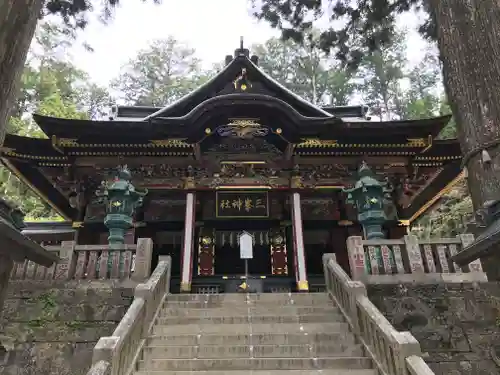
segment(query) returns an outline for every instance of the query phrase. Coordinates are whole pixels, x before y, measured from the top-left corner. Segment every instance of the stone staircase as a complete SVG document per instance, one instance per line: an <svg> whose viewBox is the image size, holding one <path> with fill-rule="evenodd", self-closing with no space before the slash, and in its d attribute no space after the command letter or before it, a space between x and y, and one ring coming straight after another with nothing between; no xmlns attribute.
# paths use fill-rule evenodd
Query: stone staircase
<svg viewBox="0 0 500 375"><path fill-rule="evenodd" d="M135 375L180 375L184 374L215 375L241 375L245 374L264 375L278 374L303 375L307 374L338 375L376 375L377 371L372 368L372 363L349 329L340 311L325 293L288 294L232 294L210 295L168 295L157 317L151 333L147 338L135 368Z"/></svg>

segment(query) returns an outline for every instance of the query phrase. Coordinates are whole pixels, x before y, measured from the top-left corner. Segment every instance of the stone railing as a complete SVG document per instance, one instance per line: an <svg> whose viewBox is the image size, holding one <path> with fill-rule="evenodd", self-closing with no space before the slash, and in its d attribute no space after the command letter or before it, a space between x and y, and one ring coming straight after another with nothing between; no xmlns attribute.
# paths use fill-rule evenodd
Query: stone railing
<svg viewBox="0 0 500 375"><path fill-rule="evenodd" d="M327 290L342 312L355 335L357 336L376 366L380 374L389 375L433 375L434 373L421 358L421 346L410 332L398 332L369 299L364 283L357 281L352 281L336 261L334 254L324 254L323 260Z"/></svg>
<svg viewBox="0 0 500 375"><path fill-rule="evenodd" d="M73 241L63 241L61 246L45 246L46 250L57 253L60 259L58 263L46 268L28 260L15 264L11 274L11 280L79 280L83 279L90 280L124 280L131 279L142 281L150 275L153 246L152 240L148 238L139 238L136 245L78 245Z"/></svg>
<svg viewBox="0 0 500 375"><path fill-rule="evenodd" d="M94 364L87 373L87 375L111 375L111 365L110 363L103 360L101 360Z"/></svg>
<svg viewBox="0 0 500 375"><path fill-rule="evenodd" d="M140 284L136 287L133 302L111 336L107 337L101 337L94 349L93 356L93 364L87 375L100 374L97 368L103 368L104 364L109 364L109 375L130 375L133 371L145 342L153 327L154 322L169 291L171 264L171 258L167 256L162 256L155 270L146 283Z"/></svg>
<svg viewBox="0 0 500 375"><path fill-rule="evenodd" d="M387 239L365 240L357 236L349 237L347 241L351 274L353 279L370 283L435 282L473 282L488 281L479 259L460 269L450 258L474 241L474 236L470 234L464 234L453 238L447 238L419 241L417 237L412 235L407 235L398 240Z"/></svg>
<svg viewBox="0 0 500 375"><path fill-rule="evenodd" d="M11 272L10 279L15 280L21 280L25 279L34 280L40 280L53 279L56 271L57 263L52 264L52 266L48 267L43 266L36 263L27 259L22 262L15 262ZM61 251L61 246L45 246L44 248L49 252L60 257Z"/></svg>

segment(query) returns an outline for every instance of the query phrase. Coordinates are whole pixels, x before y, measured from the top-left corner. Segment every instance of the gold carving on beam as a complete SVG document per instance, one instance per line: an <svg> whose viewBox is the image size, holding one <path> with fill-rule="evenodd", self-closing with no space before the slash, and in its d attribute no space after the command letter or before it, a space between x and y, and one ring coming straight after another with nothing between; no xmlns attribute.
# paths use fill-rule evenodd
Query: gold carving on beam
<svg viewBox="0 0 500 375"><path fill-rule="evenodd" d="M304 188L304 185L301 176L292 176L290 180L290 188L295 189L299 189Z"/></svg>
<svg viewBox="0 0 500 375"><path fill-rule="evenodd" d="M72 223L72 228L79 228L83 227L84 223L82 222L76 222L76 221Z"/></svg>
<svg viewBox="0 0 500 375"><path fill-rule="evenodd" d="M261 137L266 136L269 132L268 128L260 124L253 119L232 119L231 122L225 125L222 125L217 128L217 132L220 136L224 137L228 137L244 139L249 139L255 137Z"/></svg>
<svg viewBox="0 0 500 375"><path fill-rule="evenodd" d="M186 138L183 138L179 139L172 139L154 140L150 140L150 141L154 146L161 147L192 147L192 145L186 142L185 143Z"/></svg>
<svg viewBox="0 0 500 375"><path fill-rule="evenodd" d="M429 135L427 138L409 138L408 137L406 146L409 147L425 147L425 151L432 146L432 136Z"/></svg>
<svg viewBox="0 0 500 375"><path fill-rule="evenodd" d="M62 147L73 147L78 146L78 144L77 139L67 138L59 138L58 141L58 145Z"/></svg>
<svg viewBox="0 0 500 375"><path fill-rule="evenodd" d="M340 220L338 223L339 226L352 226L354 223L352 221L348 220Z"/></svg>
<svg viewBox="0 0 500 375"><path fill-rule="evenodd" d="M196 188L196 182L194 177L186 177L184 180L183 189L188 190L192 190Z"/></svg>
<svg viewBox="0 0 500 375"><path fill-rule="evenodd" d="M299 147L335 147L339 144L337 140L322 140L318 138L309 138L307 139L302 139L302 142L297 145Z"/></svg>
<svg viewBox="0 0 500 375"><path fill-rule="evenodd" d="M402 226L410 226L410 220L399 220L399 225Z"/></svg>

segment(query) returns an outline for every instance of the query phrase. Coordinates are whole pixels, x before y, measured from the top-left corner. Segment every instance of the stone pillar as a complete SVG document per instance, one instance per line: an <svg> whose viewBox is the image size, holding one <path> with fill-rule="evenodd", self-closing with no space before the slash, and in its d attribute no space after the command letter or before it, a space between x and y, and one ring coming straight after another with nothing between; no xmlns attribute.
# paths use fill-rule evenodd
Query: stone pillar
<svg viewBox="0 0 500 375"><path fill-rule="evenodd" d="M151 268L153 248L153 242L151 238L139 238L137 241L136 255L135 260L135 264L133 276L133 279L139 281L149 278L151 274Z"/></svg>
<svg viewBox="0 0 500 375"><path fill-rule="evenodd" d="M425 273L425 271L423 263L423 259L421 254L419 242L417 237L413 235L404 235L404 241L406 249L406 253L408 258L409 266L411 273Z"/></svg>
<svg viewBox="0 0 500 375"><path fill-rule="evenodd" d="M476 259L465 267L461 268L465 271L468 272L483 272L483 269L482 264L480 259ZM466 234L461 234L458 236L460 240L462 245L462 249L466 248L474 242L474 235L471 233L464 233ZM451 255L455 255L453 252Z"/></svg>
<svg viewBox="0 0 500 375"><path fill-rule="evenodd" d="M301 210L301 202L300 195L297 191L292 194L292 221L294 244L294 256L297 286L298 291L307 291L309 290L306 270L305 253L303 234L303 230Z"/></svg>
<svg viewBox="0 0 500 375"><path fill-rule="evenodd" d="M73 278L75 273L77 261L75 251L75 241L62 241L61 246L60 255L60 260L55 266L54 280L69 280Z"/></svg>
<svg viewBox="0 0 500 375"><path fill-rule="evenodd" d="M192 273L193 265L193 251L195 216L195 192L188 192L186 196L186 208L185 219L184 238L181 259L181 282L180 286L181 292L190 292L191 290Z"/></svg>
<svg viewBox="0 0 500 375"><path fill-rule="evenodd" d="M347 240L347 248L349 260L351 275L352 280L362 280L367 274L366 265L366 261L363 244L363 238L360 236L349 236Z"/></svg>

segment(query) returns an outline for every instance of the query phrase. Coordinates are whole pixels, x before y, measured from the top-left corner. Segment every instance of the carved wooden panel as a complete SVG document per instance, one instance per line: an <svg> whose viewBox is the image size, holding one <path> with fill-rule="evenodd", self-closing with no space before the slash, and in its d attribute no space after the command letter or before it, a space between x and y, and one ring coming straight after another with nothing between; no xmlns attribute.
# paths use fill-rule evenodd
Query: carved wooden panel
<svg viewBox="0 0 500 375"><path fill-rule="evenodd" d="M284 232L280 230L271 233L270 245L271 259L271 269L273 275L288 275L287 250L287 246Z"/></svg>
<svg viewBox="0 0 500 375"><path fill-rule="evenodd" d="M215 238L213 230L205 228L201 228L200 233L198 237L198 275L203 276L214 276L215 248Z"/></svg>
<svg viewBox="0 0 500 375"><path fill-rule="evenodd" d="M338 201L334 198L323 198L305 198L301 200L302 214L303 220L340 220L340 213L338 205Z"/></svg>
<svg viewBox="0 0 500 375"><path fill-rule="evenodd" d="M183 221L185 216L185 209L186 205L185 200L155 199L150 202L145 210L144 217L144 221Z"/></svg>

